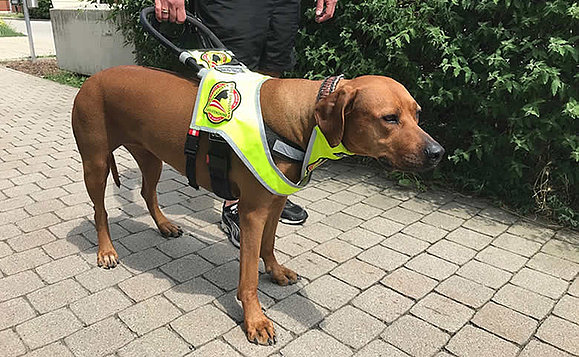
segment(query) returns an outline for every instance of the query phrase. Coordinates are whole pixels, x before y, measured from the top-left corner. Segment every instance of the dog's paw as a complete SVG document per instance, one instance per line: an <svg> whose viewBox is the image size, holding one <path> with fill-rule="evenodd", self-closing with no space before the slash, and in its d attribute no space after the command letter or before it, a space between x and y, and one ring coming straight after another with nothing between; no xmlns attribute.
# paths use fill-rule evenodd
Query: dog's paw
<svg viewBox="0 0 579 357"><path fill-rule="evenodd" d="M271 279L272 281L281 286L292 285L298 282L302 278L292 270L280 265L277 266L270 271Z"/></svg>
<svg viewBox="0 0 579 357"><path fill-rule="evenodd" d="M97 264L98 266L106 269L115 268L119 263L119 258L117 252L112 248L110 249L106 250L99 250L97 254Z"/></svg>
<svg viewBox="0 0 579 357"><path fill-rule="evenodd" d="M182 235L183 234L183 230L178 226L168 221L167 222L161 223L160 223L158 227L160 231L161 234L165 237L178 237Z"/></svg>
<svg viewBox="0 0 579 357"><path fill-rule="evenodd" d="M267 318L262 312L258 318L245 321L246 335L249 341L256 344L263 345L272 345L276 343L277 339L275 333L275 329L272 321Z"/></svg>

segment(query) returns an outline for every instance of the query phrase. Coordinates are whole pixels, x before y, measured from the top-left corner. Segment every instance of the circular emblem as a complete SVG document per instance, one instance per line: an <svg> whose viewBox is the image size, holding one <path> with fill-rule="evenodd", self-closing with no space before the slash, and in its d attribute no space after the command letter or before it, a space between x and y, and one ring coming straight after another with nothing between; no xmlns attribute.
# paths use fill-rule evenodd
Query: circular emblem
<svg viewBox="0 0 579 357"><path fill-rule="evenodd" d="M241 97L239 91L237 90L234 82L219 82L214 84L210 91L207 103L203 111L206 115L209 121L216 124L231 120L234 111L239 105L241 101Z"/></svg>
<svg viewBox="0 0 579 357"><path fill-rule="evenodd" d="M230 62L232 58L231 57L228 53L221 51L206 51L201 55L201 59L208 64L209 68L211 68Z"/></svg>

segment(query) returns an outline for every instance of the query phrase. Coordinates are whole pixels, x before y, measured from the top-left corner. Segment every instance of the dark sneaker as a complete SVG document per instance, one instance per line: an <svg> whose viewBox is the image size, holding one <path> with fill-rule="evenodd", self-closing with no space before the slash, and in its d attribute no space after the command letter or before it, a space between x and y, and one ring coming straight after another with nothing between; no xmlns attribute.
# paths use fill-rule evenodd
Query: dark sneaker
<svg viewBox="0 0 579 357"><path fill-rule="evenodd" d="M229 239L233 245L239 249L240 245L240 232L239 223L238 204L236 203L232 205L226 207L224 202L222 212L222 216L221 229L228 235Z"/></svg>
<svg viewBox="0 0 579 357"><path fill-rule="evenodd" d="M300 206L293 203L288 199L282 212L280 219L281 223L296 225L304 223L308 217L307 212Z"/></svg>

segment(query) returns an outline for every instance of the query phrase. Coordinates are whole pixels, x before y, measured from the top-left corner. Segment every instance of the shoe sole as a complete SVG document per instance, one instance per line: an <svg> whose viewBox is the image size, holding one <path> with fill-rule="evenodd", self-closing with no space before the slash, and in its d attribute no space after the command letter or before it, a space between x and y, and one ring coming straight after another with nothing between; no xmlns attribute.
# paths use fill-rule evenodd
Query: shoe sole
<svg viewBox="0 0 579 357"><path fill-rule="evenodd" d="M285 224L292 225L300 225L304 223L305 223L306 219L300 220L291 220L284 218L280 218L280 222Z"/></svg>

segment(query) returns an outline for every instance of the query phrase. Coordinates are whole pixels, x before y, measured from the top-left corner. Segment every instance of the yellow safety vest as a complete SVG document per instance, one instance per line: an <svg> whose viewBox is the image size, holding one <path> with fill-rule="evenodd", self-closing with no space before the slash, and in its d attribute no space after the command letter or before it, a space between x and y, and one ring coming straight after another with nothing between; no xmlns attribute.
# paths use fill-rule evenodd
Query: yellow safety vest
<svg viewBox="0 0 579 357"><path fill-rule="evenodd" d="M265 81L271 78L248 70L243 66L233 66L221 65L208 70L203 70L200 74L202 78L197 96L190 130L219 134L229 145L239 158L259 181L265 187L272 193L278 195L289 195L298 191L306 185L310 178L313 170L329 159L336 160L353 154L341 144L334 148L330 147L325 137L318 126L314 127L303 161L300 181L296 184L287 179L275 164L267 142L260 104L260 88Z"/></svg>

